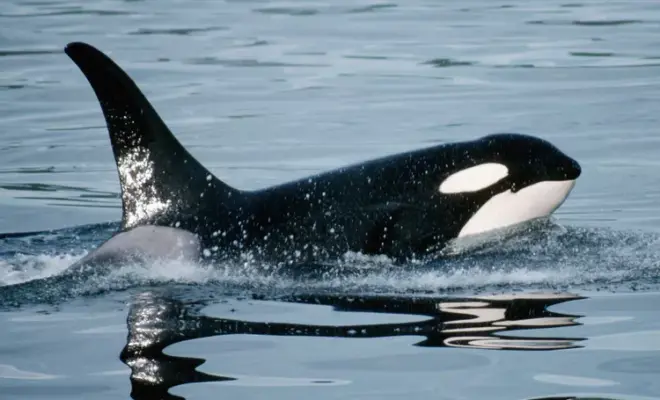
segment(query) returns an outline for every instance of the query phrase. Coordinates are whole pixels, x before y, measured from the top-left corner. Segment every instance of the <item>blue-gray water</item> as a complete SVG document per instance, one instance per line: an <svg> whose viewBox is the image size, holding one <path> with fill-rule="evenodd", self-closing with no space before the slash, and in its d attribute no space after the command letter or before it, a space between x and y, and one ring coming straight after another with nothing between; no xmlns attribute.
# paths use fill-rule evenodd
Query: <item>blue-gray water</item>
<svg viewBox="0 0 660 400"><path fill-rule="evenodd" d="M73 399L166 398L167 393L189 399L235 398L340 399L523 399L589 397L629 400L660 398L660 182L660 3L656 1L428 1L386 2L338 0L333 2L209 1L48 1L4 0L0 6L0 232L56 231L0 240L0 399ZM424 146L505 131L533 134L548 139L583 165L583 176L552 222L534 225L515 237L485 249L430 266L394 266L379 258L352 257L327 270L283 271L224 264L213 268L173 263L108 269L58 279L60 271L111 234L120 216L118 179L100 108L85 78L61 50L69 41L86 41L107 53L131 74L184 145L220 178L240 188L258 188L361 160ZM19 291L12 285L32 281Z"/></svg>

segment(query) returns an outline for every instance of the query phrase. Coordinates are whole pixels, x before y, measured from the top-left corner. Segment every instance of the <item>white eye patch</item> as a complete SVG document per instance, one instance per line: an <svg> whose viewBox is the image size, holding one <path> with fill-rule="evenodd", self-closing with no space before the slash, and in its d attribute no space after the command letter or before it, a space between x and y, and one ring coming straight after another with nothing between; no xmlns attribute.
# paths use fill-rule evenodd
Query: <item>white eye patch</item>
<svg viewBox="0 0 660 400"><path fill-rule="evenodd" d="M504 178L508 175L508 169L505 165L497 163L483 163L457 172L451 175L443 181L439 188L440 193L451 194L467 192L475 192L490 186L495 183Z"/></svg>

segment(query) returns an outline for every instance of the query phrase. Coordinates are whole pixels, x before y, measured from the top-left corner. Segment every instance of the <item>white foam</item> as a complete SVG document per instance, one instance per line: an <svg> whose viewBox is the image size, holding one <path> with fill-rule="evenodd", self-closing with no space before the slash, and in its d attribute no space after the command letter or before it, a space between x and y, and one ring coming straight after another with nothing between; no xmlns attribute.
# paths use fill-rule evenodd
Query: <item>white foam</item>
<svg viewBox="0 0 660 400"><path fill-rule="evenodd" d="M568 288L619 287L639 279L643 285L646 277L657 274L660 257L655 246L657 236L594 231L576 228L545 231L534 226L519 230L513 238L503 240L495 238L495 245L490 245L438 261L433 265L418 261L398 266L385 256L368 256L357 253L348 253L339 261L315 270L307 277L304 267L298 277L296 268L260 264L246 255L243 262L221 263L217 265L203 265L183 260L156 260L146 264L133 264L97 269L82 269L71 274L72 283L62 282L63 289L77 295L122 289L148 284L169 283L196 284L218 283L220 294L225 286L229 291L260 289L286 291L292 289L313 290L331 290L338 293L362 291L377 292L398 292L419 291L441 293L447 290L474 290L495 286L500 290L550 288L562 290ZM0 283L14 284L59 274L83 254L65 254L61 255L15 256L0 261Z"/></svg>
<svg viewBox="0 0 660 400"><path fill-rule="evenodd" d="M17 284L37 279L41 279L61 273L63 271L76 261L86 254L37 255L26 255L20 254L8 259L0 259L0 286Z"/></svg>
<svg viewBox="0 0 660 400"><path fill-rule="evenodd" d="M278 268L268 268L247 263L236 263L213 266L175 260L157 261L147 264L128 264L109 269L104 274L93 274L84 281L84 292L119 289L139 285L145 282L171 282L187 284L198 284L215 283L253 287L267 287L273 289L331 289L341 291L349 291L362 289L393 291L440 291L459 288L476 288L495 285L515 286L540 284L545 285L572 285L587 284L596 280L615 280L625 278L629 272L625 270L597 269L586 270L578 259L573 263L536 267L516 266L525 263L515 262L511 265L504 264L495 266L473 262L459 266L441 265L434 268L426 266L402 268L391 263L385 257L349 256L335 268L316 279L296 279L280 274ZM67 255L61 256L43 256L25 257L18 263L21 269L7 261L0 261L0 275L5 284L14 284L55 275L63 271L80 256Z"/></svg>

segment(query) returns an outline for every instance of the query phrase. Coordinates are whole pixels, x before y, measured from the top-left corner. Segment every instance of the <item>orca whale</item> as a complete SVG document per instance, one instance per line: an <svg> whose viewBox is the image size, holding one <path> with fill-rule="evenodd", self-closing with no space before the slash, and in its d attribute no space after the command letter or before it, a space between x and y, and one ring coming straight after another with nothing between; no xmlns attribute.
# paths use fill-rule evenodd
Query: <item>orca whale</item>
<svg viewBox="0 0 660 400"><path fill-rule="evenodd" d="M95 92L105 119L119 176L123 213L119 232L79 262L117 260L117 257L182 253L201 260L218 260L242 257L287 263L310 262L339 257L348 252L388 256L395 260L406 260L423 257L438 251L450 240L482 233L548 216L564 202L581 173L581 165L546 140L531 136L511 133L493 134L473 140L444 144L386 156L255 191L240 190L225 183L212 174L181 145L131 78L105 54L85 42L67 44L65 52L81 70Z"/></svg>

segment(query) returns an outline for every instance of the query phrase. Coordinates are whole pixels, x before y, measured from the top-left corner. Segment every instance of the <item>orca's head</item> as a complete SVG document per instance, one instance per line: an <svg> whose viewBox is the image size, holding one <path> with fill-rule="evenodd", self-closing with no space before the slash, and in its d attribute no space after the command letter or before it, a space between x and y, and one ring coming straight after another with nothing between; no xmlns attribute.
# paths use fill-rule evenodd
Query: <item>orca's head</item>
<svg viewBox="0 0 660 400"><path fill-rule="evenodd" d="M581 172L581 168L577 161L569 157L549 142L535 137L517 134L493 134L457 147L457 161L452 169L443 175L437 189L445 199L455 199L452 203L465 211L457 237L467 236L497 229L548 216L558 208L568 196Z"/></svg>

